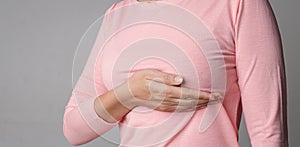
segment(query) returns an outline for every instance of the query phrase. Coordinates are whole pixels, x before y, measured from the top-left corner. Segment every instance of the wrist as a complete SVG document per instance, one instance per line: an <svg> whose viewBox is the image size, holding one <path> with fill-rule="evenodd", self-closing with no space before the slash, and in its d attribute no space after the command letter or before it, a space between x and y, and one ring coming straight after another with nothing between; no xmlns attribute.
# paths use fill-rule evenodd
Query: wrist
<svg viewBox="0 0 300 147"><path fill-rule="evenodd" d="M126 81L125 83L124 83L117 87L111 90L111 91L114 95L114 99L115 97L116 99L122 106L127 108L127 109L131 110L135 107L136 107L138 103L136 97L135 99L127 83Z"/></svg>
<svg viewBox="0 0 300 147"><path fill-rule="evenodd" d="M94 109L96 113L98 116L99 117L110 123L113 123L117 121L112 115L108 112L103 104L103 103L100 98L100 96L96 98L94 102Z"/></svg>

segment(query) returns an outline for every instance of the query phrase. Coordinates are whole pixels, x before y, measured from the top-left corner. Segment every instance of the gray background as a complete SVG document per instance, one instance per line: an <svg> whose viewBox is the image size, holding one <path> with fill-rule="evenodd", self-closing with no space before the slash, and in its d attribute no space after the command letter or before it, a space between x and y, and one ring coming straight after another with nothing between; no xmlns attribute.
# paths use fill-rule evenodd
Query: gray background
<svg viewBox="0 0 300 147"><path fill-rule="evenodd" d="M28 0L24 1L10 0L0 0L0 65L1 69L0 84L0 147L13 147L18 146L33 147L37 146L50 147L56 146L63 147L71 146L64 137L62 131L62 123L64 108L68 101L72 87L72 64L75 50L81 37L86 30L110 5L119 0L53 0L49 1L43 0ZM299 29L300 0L270 0L278 21L283 41L285 59L288 81L288 107L289 141L291 147L299 146L300 127L299 110L300 81L297 75L300 75L299 60L300 51L298 46L300 35ZM240 141L241 147L246 147L250 146L244 123L242 122L240 130ZM82 146L115 146L100 138Z"/></svg>

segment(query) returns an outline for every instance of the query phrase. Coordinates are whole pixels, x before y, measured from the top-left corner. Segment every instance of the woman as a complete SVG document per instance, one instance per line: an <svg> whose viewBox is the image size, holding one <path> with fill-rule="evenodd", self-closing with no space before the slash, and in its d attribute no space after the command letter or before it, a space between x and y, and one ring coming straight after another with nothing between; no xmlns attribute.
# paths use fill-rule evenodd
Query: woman
<svg viewBox="0 0 300 147"><path fill-rule="evenodd" d="M188 0L162 0L158 1L142 0L124 0L112 5L107 11L97 39L86 66L72 93L70 100L66 108L64 118L64 133L69 142L74 145L84 144L100 136L119 123L121 138L120 146L216 146L233 147L238 146L238 130L243 110L252 146L287 146L286 101L285 73L280 35L274 15L268 0L228 0L224 1L214 0L210 1ZM124 30L118 32L105 43L100 40L108 30L116 31L123 23L132 18L136 18L132 11L137 15L142 13L151 14L151 18L165 14L164 12L174 11L173 6L179 7L195 15L201 21L195 26L190 21L179 12L159 20L181 20L174 23L189 22L195 32L200 30L201 34L196 35L196 43L191 40L188 36L173 28L149 23L138 25L129 26ZM221 106L216 116L210 124L201 119L210 118L214 115L206 114L211 102L220 102ZM147 58L137 61L133 60L142 54L147 55L160 52L154 55L165 57L172 61L168 62L157 58ZM183 123L178 119L189 115L192 110L196 112L189 117L187 122ZM204 132L199 131L199 126L202 122L206 128ZM176 45L172 51L172 46L165 44L166 40ZM173 7L160 7L162 3L172 5ZM215 76L212 72L222 73L223 68L226 73ZM179 127L174 128L172 116ZM176 117L172 115L174 111L180 111ZM225 86L225 92L216 93L212 91L221 91ZM218 81L226 80L224 87ZM104 49L99 53L102 44L106 44ZM177 52L176 47L183 49L183 52ZM195 44L200 41L200 51ZM209 52L218 48L220 52ZM224 64L216 64L223 60ZM121 12L109 15L115 11ZM153 38L148 42L143 40ZM127 50L120 50L126 46ZM135 7L129 7L136 3ZM191 61L191 67L187 61Z"/></svg>

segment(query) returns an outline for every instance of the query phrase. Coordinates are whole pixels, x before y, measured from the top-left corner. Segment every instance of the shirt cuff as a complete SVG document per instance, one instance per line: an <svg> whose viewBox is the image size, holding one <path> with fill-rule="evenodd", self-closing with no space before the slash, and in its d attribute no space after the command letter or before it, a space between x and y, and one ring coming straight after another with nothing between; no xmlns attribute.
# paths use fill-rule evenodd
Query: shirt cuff
<svg viewBox="0 0 300 147"><path fill-rule="evenodd" d="M97 97L93 97L83 102L78 104L78 107L79 111L84 119L91 129L95 131L98 135L101 135L111 129L117 124L119 123L119 119L117 122L111 123L106 121L102 118L98 116L94 108L94 102Z"/></svg>

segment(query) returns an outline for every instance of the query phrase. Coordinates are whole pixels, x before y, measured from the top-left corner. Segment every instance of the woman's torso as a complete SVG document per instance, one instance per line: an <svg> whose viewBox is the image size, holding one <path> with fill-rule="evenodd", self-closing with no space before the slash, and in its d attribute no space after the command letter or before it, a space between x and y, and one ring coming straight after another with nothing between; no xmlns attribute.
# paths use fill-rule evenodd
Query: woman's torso
<svg viewBox="0 0 300 147"><path fill-rule="evenodd" d="M200 124L205 115L209 115L209 113L205 114L206 109L198 110L193 113L183 113L177 114L152 110L142 107L138 107L130 112L122 119L120 124L121 142L120 146L130 145L143 146L149 145L156 146L238 146L238 128L241 115L240 98L235 67L234 23L237 6L237 2L233 0L220 1L214 0L210 1L198 0L166 0L151 2L138 2L135 0L125 0L115 4L107 18L106 25L107 32L105 35L109 38L103 49L103 54L100 61L101 65L102 73L104 84L108 90L123 82L137 70L147 68L154 68L166 72L179 74L183 76L184 82L182 86L207 91L225 91L224 100L220 106L220 111L217 112L211 124L206 124L207 130L203 132L199 131ZM151 144L158 141L164 141L160 144Z"/></svg>

